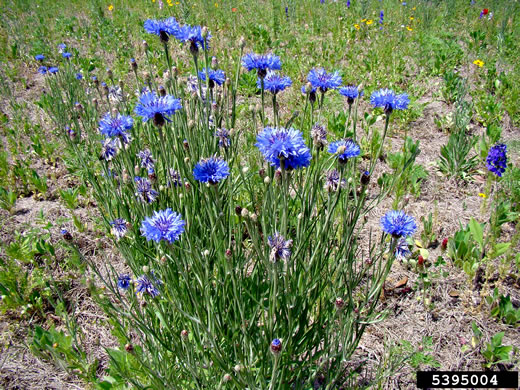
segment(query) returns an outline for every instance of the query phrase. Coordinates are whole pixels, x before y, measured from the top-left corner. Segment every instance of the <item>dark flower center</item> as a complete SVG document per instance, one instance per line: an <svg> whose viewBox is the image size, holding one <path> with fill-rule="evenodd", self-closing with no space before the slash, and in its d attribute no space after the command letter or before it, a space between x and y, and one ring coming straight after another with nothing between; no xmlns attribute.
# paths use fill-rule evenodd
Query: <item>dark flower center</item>
<svg viewBox="0 0 520 390"><path fill-rule="evenodd" d="M265 78L267 74L267 70L265 69L258 69L257 74L260 79L264 79Z"/></svg>
<svg viewBox="0 0 520 390"><path fill-rule="evenodd" d="M165 119L163 115L161 113L157 112L154 114L153 121L154 125L158 127L162 127L165 123Z"/></svg>
<svg viewBox="0 0 520 390"><path fill-rule="evenodd" d="M167 43L169 41L169 37L167 33L163 30L160 30L159 35L160 41L163 43Z"/></svg>

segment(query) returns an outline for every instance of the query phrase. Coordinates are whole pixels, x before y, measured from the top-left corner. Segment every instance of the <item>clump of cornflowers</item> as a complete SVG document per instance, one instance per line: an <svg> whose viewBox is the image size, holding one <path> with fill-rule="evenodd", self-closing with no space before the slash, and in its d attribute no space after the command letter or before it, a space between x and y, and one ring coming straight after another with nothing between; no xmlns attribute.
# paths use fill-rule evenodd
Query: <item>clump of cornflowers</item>
<svg viewBox="0 0 520 390"><path fill-rule="evenodd" d="M214 70L210 68L202 68L204 69L198 72L198 76L202 81L206 81L206 71L209 77L209 88L214 88L215 84L219 86L220 86L225 82L226 78L225 72L222 70L218 69Z"/></svg>
<svg viewBox="0 0 520 390"><path fill-rule="evenodd" d="M417 227L414 218L406 214L401 210L400 211L392 210L387 213L382 217L380 222L382 228L384 232L391 235L396 238L401 237L405 237L410 236L416 231Z"/></svg>
<svg viewBox="0 0 520 390"><path fill-rule="evenodd" d="M221 158L215 157L211 157L200 160L194 167L193 174L195 179L200 182L212 184L216 184L226 178L230 173L229 167L226 161Z"/></svg>
<svg viewBox="0 0 520 390"><path fill-rule="evenodd" d="M486 161L487 169L499 177L505 172L507 165L507 146L504 144L497 144L490 148Z"/></svg>
<svg viewBox="0 0 520 390"><path fill-rule="evenodd" d="M323 93L330 89L337 89L342 83L341 77L337 71L329 73L322 68L315 68L310 71L307 77L307 81L311 83L312 87L317 88Z"/></svg>
<svg viewBox="0 0 520 390"><path fill-rule="evenodd" d="M309 166L311 158L310 149L306 146L301 132L293 128L286 129L284 128L276 128L266 127L261 133L257 135L257 141L255 145L263 155L266 160L278 168L281 166L281 162L283 159L283 165L285 169L296 169Z"/></svg>
<svg viewBox="0 0 520 390"><path fill-rule="evenodd" d="M147 203L151 203L155 201L159 193L152 188L152 183L147 179L139 176L135 176L134 180L136 187L137 193L136 191L136 196L138 196L140 200Z"/></svg>
<svg viewBox="0 0 520 390"><path fill-rule="evenodd" d="M242 65L249 71L256 69L258 77L261 79L265 78L268 70L281 70L281 62L279 57L271 53L261 55L254 53L249 53L244 55L242 59Z"/></svg>
<svg viewBox="0 0 520 390"><path fill-rule="evenodd" d="M178 240L180 236L184 231L185 221L183 220L181 215L173 211L169 208L159 211L155 211L152 217L146 217L141 226L141 233L148 241L152 240L156 242L165 241L172 243Z"/></svg>
<svg viewBox="0 0 520 390"><path fill-rule="evenodd" d="M216 131L214 135L219 139L219 147L221 147L227 149L230 145L230 133L227 129L223 128L221 128Z"/></svg>
<svg viewBox="0 0 520 390"><path fill-rule="evenodd" d="M321 125L317 123L312 127L311 132L311 137L313 141L313 143L317 148L321 150L322 149L327 145L327 132L324 126Z"/></svg>
<svg viewBox="0 0 520 390"><path fill-rule="evenodd" d="M147 169L153 169L155 165L155 162L151 153L149 149L144 149L137 154L137 156L140 160L140 166Z"/></svg>
<svg viewBox="0 0 520 390"><path fill-rule="evenodd" d="M359 90L358 86L350 85L343 87L339 90L339 93L343 96L347 98L347 103L348 103L350 107L354 102L356 98L361 98L364 94L364 92Z"/></svg>
<svg viewBox="0 0 520 390"><path fill-rule="evenodd" d="M106 113L104 117L100 120L99 125L99 132L106 137L120 137L124 143L128 143L130 141L131 137L128 132L133 126L133 120L130 116L122 115L118 113L114 113L112 116L110 113Z"/></svg>
<svg viewBox="0 0 520 390"><path fill-rule="evenodd" d="M107 161L111 161L116 155L121 146L121 144L118 138L106 138L103 142L102 150L101 154L101 158Z"/></svg>
<svg viewBox="0 0 520 390"><path fill-rule="evenodd" d="M282 260L286 261L290 258L291 252L291 248L293 244L293 240L286 240L282 235L277 232L272 236L268 236L268 246L271 248L269 257L270 261L275 262Z"/></svg>
<svg viewBox="0 0 520 390"><path fill-rule="evenodd" d="M330 143L328 150L329 153L338 155L338 159L340 163L346 163L349 159L354 158L359 156L361 151L359 146L356 142L351 139L344 139L346 140L341 140Z"/></svg>
<svg viewBox="0 0 520 390"><path fill-rule="evenodd" d="M276 72L269 70L263 80L264 84L264 88L269 91L273 94L276 94L282 91L288 87L292 85L292 81L289 77L280 75ZM262 88L262 79L258 78L257 83L257 88Z"/></svg>
<svg viewBox="0 0 520 390"><path fill-rule="evenodd" d="M386 114L389 115L391 114L393 110L402 110L407 109L410 101L408 96L406 93L400 94L396 94L393 90L387 89L382 89L372 93L370 100L371 104L375 107L379 107L383 108Z"/></svg>
<svg viewBox="0 0 520 390"><path fill-rule="evenodd" d="M152 119L155 126L162 127L170 117L182 108L180 100L175 98L171 95L159 96L154 92L146 92L140 96L139 102L135 109L136 114L142 117L143 122L147 122L148 120Z"/></svg>
<svg viewBox="0 0 520 390"><path fill-rule="evenodd" d="M110 224L112 227L111 232L118 240L125 236L128 230L128 222L122 218L118 218L110 222Z"/></svg>
<svg viewBox="0 0 520 390"><path fill-rule="evenodd" d="M159 288L163 283L152 274L153 281L147 275L142 275L135 281L136 287L136 293L142 296L147 294L153 298L160 294Z"/></svg>
<svg viewBox="0 0 520 390"><path fill-rule="evenodd" d="M347 183L345 179L340 179L340 173L335 169L328 171L325 174L325 178L324 189L329 192L334 192L338 191L339 188L345 188Z"/></svg>
<svg viewBox="0 0 520 390"><path fill-rule="evenodd" d="M157 35L162 43L168 42L170 36L176 36L179 32L180 27L177 21L174 17L170 17L163 20L155 20L149 19L144 22L144 28L147 33Z"/></svg>

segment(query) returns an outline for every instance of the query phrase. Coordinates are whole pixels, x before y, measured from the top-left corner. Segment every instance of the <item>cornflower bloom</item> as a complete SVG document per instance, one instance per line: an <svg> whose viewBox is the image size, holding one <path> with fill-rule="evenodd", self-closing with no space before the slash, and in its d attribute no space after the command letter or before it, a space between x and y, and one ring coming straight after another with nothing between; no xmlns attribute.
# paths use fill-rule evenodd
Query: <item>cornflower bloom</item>
<svg viewBox="0 0 520 390"><path fill-rule="evenodd" d="M387 115L391 114L394 109L402 110L407 109L409 104L409 99L407 93L396 95L394 91L389 89L382 89L372 93L370 100L371 104L375 107L382 107Z"/></svg>
<svg viewBox="0 0 520 390"><path fill-rule="evenodd" d="M355 99L364 95L364 92L359 90L357 86L351 85L347 85L349 86L342 87L339 91L339 93L343 96L347 98L347 102L350 106L351 105L353 104Z"/></svg>
<svg viewBox="0 0 520 390"><path fill-rule="evenodd" d="M209 88L214 88L214 87L216 83L219 87L220 86L225 82L226 78L225 72L224 71L219 69L215 70L209 68L208 67L207 72L209 76ZM206 81L206 68L203 68L203 70L199 71L198 76L202 81Z"/></svg>
<svg viewBox="0 0 520 390"><path fill-rule="evenodd" d="M144 22L144 27L146 32L152 34L157 35L162 43L165 43L169 41L169 36L171 35L176 36L179 32L180 27L177 21L174 17L170 17L163 20L154 20L150 19Z"/></svg>
<svg viewBox="0 0 520 390"><path fill-rule="evenodd" d="M110 138L106 138L103 143L101 155L101 158L107 161L109 161L113 159L116 155L121 146L120 141L116 138L114 139Z"/></svg>
<svg viewBox="0 0 520 390"><path fill-rule="evenodd" d="M128 227L128 222L122 218L118 218L110 222L110 224L112 227L111 231L114 236L118 239L122 238L127 233Z"/></svg>
<svg viewBox="0 0 520 390"><path fill-rule="evenodd" d="M150 295L153 298L160 294L158 287L160 287L162 283L160 280L154 277L153 281L149 279L146 275L141 275L136 281L136 293L143 295L146 294Z"/></svg>
<svg viewBox="0 0 520 390"><path fill-rule="evenodd" d="M341 77L337 71L331 73L327 73L324 68L315 68L310 71L307 77L307 79L313 87L318 88L323 93L330 89L337 89L341 85L342 81Z"/></svg>
<svg viewBox="0 0 520 390"><path fill-rule="evenodd" d="M283 159L285 169L296 169L309 166L311 158L310 149L306 146L301 132L292 128L287 129L283 128L276 128L266 127L262 132L257 135L257 142L255 145L264 156L264 158L274 166L279 168Z"/></svg>
<svg viewBox="0 0 520 390"><path fill-rule="evenodd" d="M148 169L153 169L154 167L155 162L151 153L149 149L144 149L137 154L137 156L140 160L140 163L141 167Z"/></svg>
<svg viewBox="0 0 520 390"><path fill-rule="evenodd" d="M204 29L200 26L195 26L185 25L180 27L178 32L175 36L179 41L184 42L190 42L190 52L195 55L198 53L199 48L206 50L208 45L208 43L211 38L211 34ZM207 36L203 36L203 32L207 32Z"/></svg>
<svg viewBox="0 0 520 390"><path fill-rule="evenodd" d="M242 65L249 71L256 69L258 77L261 79L265 78L268 70L281 70L281 62L279 57L271 53L262 55L257 54L253 53L249 53L244 55L242 59Z"/></svg>
<svg viewBox="0 0 520 390"><path fill-rule="evenodd" d="M162 240L166 241L170 244L178 240L180 236L184 231L185 221L183 220L181 215L173 211L169 208L159 211L155 211L152 217L146 217L141 226L141 233L148 241L152 240L159 243Z"/></svg>
<svg viewBox="0 0 520 390"><path fill-rule="evenodd" d="M500 177L504 173L507 166L507 146L504 144L497 144L490 148L486 161L487 169L491 172Z"/></svg>
<svg viewBox="0 0 520 390"><path fill-rule="evenodd" d="M291 249L293 242L292 240L286 240L282 235L277 232L272 236L268 236L268 245L271 249L269 257L270 261L275 262L281 259L287 261L291 254Z"/></svg>
<svg viewBox="0 0 520 390"><path fill-rule="evenodd" d="M224 128L221 128L216 131L214 135L219 138L219 147L228 148L230 145L230 134L228 130Z"/></svg>
<svg viewBox="0 0 520 390"><path fill-rule="evenodd" d="M200 160L195 166L193 172L194 178L198 181L211 184L216 184L230 175L229 167L226 161L221 158L215 157L211 157Z"/></svg>
<svg viewBox="0 0 520 390"><path fill-rule="evenodd" d="M120 137L125 144L129 142L131 137L128 132L133 126L133 119L129 116L122 115L118 113L114 115L109 114L111 113L106 113L99 123L99 132L106 137Z"/></svg>
<svg viewBox="0 0 520 390"><path fill-rule="evenodd" d="M158 192L152 189L152 183L147 179L139 176L135 176L134 181L136 185L137 190L136 195L144 202L150 203L154 202L158 195Z"/></svg>
<svg viewBox="0 0 520 390"><path fill-rule="evenodd" d="M328 191L329 192L335 192L340 188L345 188L347 183L345 179L344 178L340 180L340 174L337 170L333 169L334 170L327 171L325 174L325 180L324 189Z"/></svg>
<svg viewBox="0 0 520 390"><path fill-rule="evenodd" d="M153 92L146 92L140 96L139 103L134 110L136 114L142 117L144 123L148 121L153 118L153 122L157 127L161 127L169 120L168 117L174 114L182 108L181 101L170 95L158 96Z"/></svg>
<svg viewBox="0 0 520 390"><path fill-rule="evenodd" d="M43 61L45 59L44 55L40 54L39 54L35 56L35 59L38 61Z"/></svg>
<svg viewBox="0 0 520 390"><path fill-rule="evenodd" d="M385 214L381 219L381 226L384 232L393 236L394 237L405 237L410 236L414 233L417 228L417 226L413 217L409 216L402 211L392 210Z"/></svg>
<svg viewBox="0 0 520 390"><path fill-rule="evenodd" d="M131 283L131 279L130 275L126 274L122 274L118 276L117 287L123 290L127 290L129 287Z"/></svg>
<svg viewBox="0 0 520 390"><path fill-rule="evenodd" d="M293 84L290 78L286 76L282 76L275 72L269 70L266 75L264 79L264 88L269 91L273 94L277 94L277 93L282 91ZM262 83L262 79L258 78L257 82L257 86L260 90Z"/></svg>
<svg viewBox="0 0 520 390"><path fill-rule="evenodd" d="M348 159L356 157L360 155L360 148L358 144L351 139L344 139L346 140L341 140L333 142L329 144L328 152L332 154L338 153L338 158L341 163L346 163Z"/></svg>

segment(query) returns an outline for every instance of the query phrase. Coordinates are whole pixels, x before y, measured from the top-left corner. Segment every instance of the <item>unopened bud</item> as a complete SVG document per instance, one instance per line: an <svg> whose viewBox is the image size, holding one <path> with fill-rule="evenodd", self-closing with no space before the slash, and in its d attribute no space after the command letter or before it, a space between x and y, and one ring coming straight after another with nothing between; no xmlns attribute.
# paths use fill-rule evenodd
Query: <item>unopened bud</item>
<svg viewBox="0 0 520 390"><path fill-rule="evenodd" d="M345 304L343 298L339 297L335 299L335 305L338 310L342 310L344 308Z"/></svg>
<svg viewBox="0 0 520 390"><path fill-rule="evenodd" d="M181 333L181 338L186 339L188 338L188 334L189 335L187 330L182 330Z"/></svg>
<svg viewBox="0 0 520 390"><path fill-rule="evenodd" d="M147 41L143 40L142 44L143 48L145 51L148 50L148 45Z"/></svg>
<svg viewBox="0 0 520 390"><path fill-rule="evenodd" d="M125 350L130 353L132 353L134 350L134 348L132 344L128 343L125 346Z"/></svg>
<svg viewBox="0 0 520 390"><path fill-rule="evenodd" d="M202 38L206 38L208 35L208 29L205 25L203 28L202 26L201 33Z"/></svg>
<svg viewBox="0 0 520 390"><path fill-rule="evenodd" d="M244 207L241 211L241 216L244 218L248 217L249 213L247 209L245 208Z"/></svg>
<svg viewBox="0 0 520 390"><path fill-rule="evenodd" d="M190 160L189 157L185 157L184 160L185 163L188 164Z"/></svg>
<svg viewBox="0 0 520 390"><path fill-rule="evenodd" d="M243 369L241 365L239 364L238 364L234 366L234 370L237 374L238 373Z"/></svg>
<svg viewBox="0 0 520 390"><path fill-rule="evenodd" d="M251 215L250 213L250 217L253 222L256 222L258 218L256 213L252 213Z"/></svg>
<svg viewBox="0 0 520 390"><path fill-rule="evenodd" d="M229 249L226 249L225 254L226 257L228 258L232 257L232 253L231 249L227 248Z"/></svg>
<svg viewBox="0 0 520 390"><path fill-rule="evenodd" d="M134 173L137 177L140 173L140 167L137 165L135 165L134 169Z"/></svg>
<svg viewBox="0 0 520 390"><path fill-rule="evenodd" d="M160 96L164 96L163 97L167 95L165 94L167 94L165 89L164 86L160 85L162 86L159 86L159 92Z"/></svg>
<svg viewBox="0 0 520 390"><path fill-rule="evenodd" d="M223 377L223 382L226 383L231 381L232 379L231 375L229 374L225 374Z"/></svg>
<svg viewBox="0 0 520 390"><path fill-rule="evenodd" d="M264 184L268 185L269 184L271 183L271 178L268 176L267 175L264 179Z"/></svg>
<svg viewBox="0 0 520 390"><path fill-rule="evenodd" d="M242 37L244 36L240 37L239 42L239 46L242 50L245 47L246 41L244 37Z"/></svg>
<svg viewBox="0 0 520 390"><path fill-rule="evenodd" d="M148 273L149 271L149 267L147 266L143 266L142 269L143 273Z"/></svg>
<svg viewBox="0 0 520 390"><path fill-rule="evenodd" d="M215 69L218 67L218 61L217 57L213 56L211 60L211 66L214 70Z"/></svg>

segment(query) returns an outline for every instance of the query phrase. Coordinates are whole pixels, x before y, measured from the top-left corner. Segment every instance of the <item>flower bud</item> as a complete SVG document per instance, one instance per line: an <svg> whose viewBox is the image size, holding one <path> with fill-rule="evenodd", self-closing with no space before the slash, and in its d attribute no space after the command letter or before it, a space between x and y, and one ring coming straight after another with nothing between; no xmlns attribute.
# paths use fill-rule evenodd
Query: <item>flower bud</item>
<svg viewBox="0 0 520 390"><path fill-rule="evenodd" d="M216 56L213 56L211 60L211 66L214 70L215 69L218 67L218 60Z"/></svg>
<svg viewBox="0 0 520 390"><path fill-rule="evenodd" d="M275 355L279 355L282 349L282 345L281 340L277 339L274 339L271 344L270 346L271 352Z"/></svg>
<svg viewBox="0 0 520 390"><path fill-rule="evenodd" d="M93 104L96 110L98 109L98 102L97 98L93 98L92 101Z"/></svg>
<svg viewBox="0 0 520 390"><path fill-rule="evenodd" d="M272 179L268 176L267 175L264 179L264 184L268 185L269 183L270 185L271 180Z"/></svg>
<svg viewBox="0 0 520 390"><path fill-rule="evenodd" d="M187 140L185 140L187 139L183 140L183 146L185 150L189 150L189 144Z"/></svg>
<svg viewBox="0 0 520 390"><path fill-rule="evenodd" d="M189 334L187 330L182 330L181 333L181 338L183 339L187 339Z"/></svg>
<svg viewBox="0 0 520 390"><path fill-rule="evenodd" d="M242 210L241 208L241 215L243 218L247 218L249 214L249 210L248 212L247 208L243 208Z"/></svg>
<svg viewBox="0 0 520 390"><path fill-rule="evenodd" d="M448 245L448 240L449 242L448 238L444 238L441 245L441 248L444 252L446 250Z"/></svg>
<svg viewBox="0 0 520 390"><path fill-rule="evenodd" d="M367 185L369 183L370 179L370 173L369 171L365 171L361 176L361 184L363 185Z"/></svg>
<svg viewBox="0 0 520 390"><path fill-rule="evenodd" d="M232 379L231 375L229 374L225 374L223 377L223 382L226 383L231 381Z"/></svg>
<svg viewBox="0 0 520 390"><path fill-rule="evenodd" d="M111 79L113 78L113 73L111 69L109 68L107 68L106 71L107 72L107 76Z"/></svg>
<svg viewBox="0 0 520 390"><path fill-rule="evenodd" d="M232 253L231 249L228 248L227 250L226 248L225 255L227 258L231 258L232 257Z"/></svg>
<svg viewBox="0 0 520 390"><path fill-rule="evenodd" d="M307 82L305 86L305 91L307 94L311 92L312 90L312 84L309 82Z"/></svg>
<svg viewBox="0 0 520 390"><path fill-rule="evenodd" d="M246 42L244 37L242 37L244 36L240 37L239 42L239 46L242 50L245 46Z"/></svg>
<svg viewBox="0 0 520 390"><path fill-rule="evenodd" d="M138 65L135 59L133 57L130 61L131 63L131 67L133 71L137 71L138 67Z"/></svg>
<svg viewBox="0 0 520 390"><path fill-rule="evenodd" d="M242 173L246 174L249 170L250 169L246 166L245 165L242 169Z"/></svg>
<svg viewBox="0 0 520 390"><path fill-rule="evenodd" d="M345 305L345 301L341 297L337 297L339 298L336 298L335 303L336 309L341 310L343 309Z"/></svg>
<svg viewBox="0 0 520 390"><path fill-rule="evenodd" d="M242 371L243 367L239 364L238 364L234 366L234 370L236 373L240 373L238 372Z"/></svg>
<svg viewBox="0 0 520 390"><path fill-rule="evenodd" d="M137 165L135 165L134 169L134 173L137 177L140 173L140 167Z"/></svg>
<svg viewBox="0 0 520 390"><path fill-rule="evenodd" d="M149 272L149 267L147 266L143 266L142 269L143 273L145 273L145 274Z"/></svg>
<svg viewBox="0 0 520 390"><path fill-rule="evenodd" d="M210 252L207 248L206 250L204 250L202 254L204 254L202 255L206 257L209 256Z"/></svg>
<svg viewBox="0 0 520 390"><path fill-rule="evenodd" d="M132 353L134 350L134 348L132 344L128 343L125 346L125 350L130 353Z"/></svg>
<svg viewBox="0 0 520 390"><path fill-rule="evenodd" d="M147 41L143 40L142 45L144 50L146 51L148 50L148 46Z"/></svg>
<svg viewBox="0 0 520 390"><path fill-rule="evenodd" d="M185 163L188 164L190 160L190 158L189 157L185 157L184 160Z"/></svg>
<svg viewBox="0 0 520 390"><path fill-rule="evenodd" d="M241 206L237 206L236 205L235 210L236 215L240 216L242 211L242 207Z"/></svg>
<svg viewBox="0 0 520 390"><path fill-rule="evenodd" d="M184 186L186 190L190 190L191 186L191 185L187 180L184 184ZM181 193L180 195L182 195Z"/></svg>
<svg viewBox="0 0 520 390"><path fill-rule="evenodd" d="M203 26L201 30L201 34L202 38L206 38L208 35L208 28L205 26Z"/></svg>
<svg viewBox="0 0 520 390"><path fill-rule="evenodd" d="M165 89L164 86L160 85L162 86L159 86L159 92L160 96L164 97L167 94Z"/></svg>
<svg viewBox="0 0 520 390"><path fill-rule="evenodd" d="M166 259L167 260L165 256L162 256L160 259L160 260L162 263L166 263Z"/></svg>
<svg viewBox="0 0 520 390"><path fill-rule="evenodd" d="M253 222L256 222L258 218L256 213L252 213L251 215L250 213L250 217Z"/></svg>

